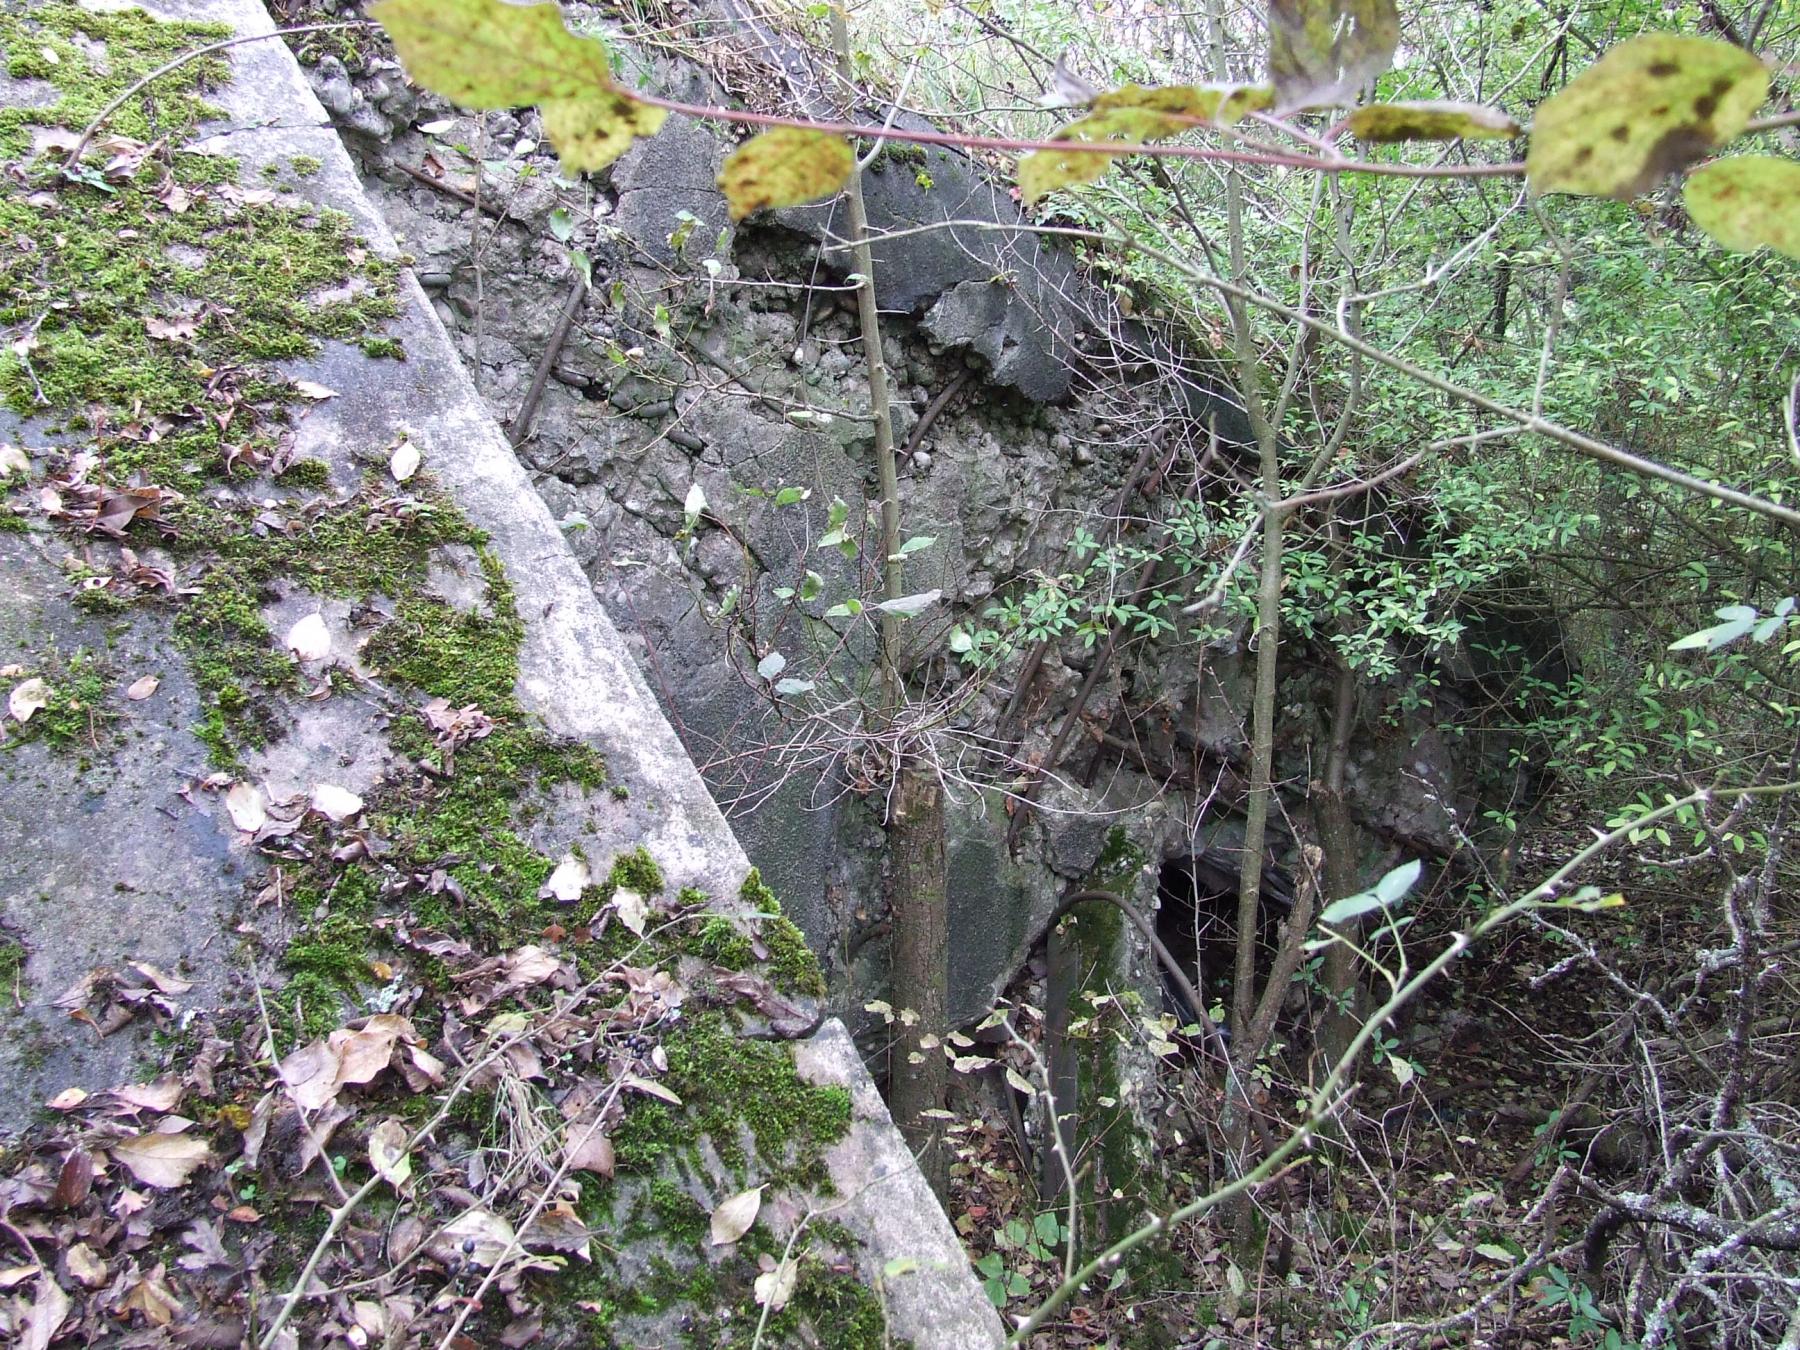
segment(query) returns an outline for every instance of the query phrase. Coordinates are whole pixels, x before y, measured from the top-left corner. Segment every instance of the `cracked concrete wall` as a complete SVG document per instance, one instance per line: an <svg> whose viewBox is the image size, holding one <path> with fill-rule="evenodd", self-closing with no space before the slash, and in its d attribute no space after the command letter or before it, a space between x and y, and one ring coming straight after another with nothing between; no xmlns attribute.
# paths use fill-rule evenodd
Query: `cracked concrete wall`
<svg viewBox="0 0 1800 1350"><path fill-rule="evenodd" d="M771 212L732 228L713 180L729 143L680 115L604 173L564 183L531 111L468 116L410 92L380 59L354 77L328 58L310 71L359 157L370 193L418 262L427 290L495 415L513 424L519 456L743 841L826 960L847 1015L880 983L882 897L879 739L860 710L873 653L871 625L829 615L834 605L879 598L868 529L854 563L818 546L841 499L854 536L875 498L872 428L838 205ZM1070 537L1116 495L1147 439L1178 473L1205 453L1211 426L1227 450L1248 440L1241 414L1207 382L1204 360L1174 353L1154 328L1122 317L1062 251L1023 231L1010 196L969 159L944 149L887 147L864 179L877 244L873 274L896 402L904 534L935 541L906 559L907 590L943 596L910 625L912 682L929 697L967 676L946 647L952 626L975 627L1008 587L1061 569ZM991 745L1012 673L942 703L952 797L949 849L954 1014L977 1017L1019 968L1060 893L1093 864L1098 818L1162 820L1169 779L1116 755L1086 787L1066 782L1047 792L1015 859L1003 845L1009 822L1005 796L1041 758L1094 657L1078 640L1051 648L1033 690L1018 745ZM1164 710L1133 724L1150 763L1209 765L1227 783L1245 755L1249 665L1241 642L1216 642L1204 655L1146 644L1109 671L1085 719L1098 731L1133 698ZM1371 840L1452 852L1473 811L1475 773L1424 714L1360 742L1352 775ZM632 57L655 86L689 99L726 99L704 73L681 61ZM742 16L705 34L763 60L775 39ZM1289 720L1281 768L1305 782L1311 714ZM573 315L527 428L518 425L540 363L563 314ZM1283 695L1299 709L1329 706L1318 672L1301 670ZM797 98L808 99L806 58L786 49L773 53ZM571 296L576 248L592 264L592 290ZM1193 846L1174 811L1164 831L1171 854ZM576 26L605 27L595 6L565 5ZM775 678L810 680L815 689L772 700ZM475 157L482 161L482 219L467 201ZM1187 808L1214 797L1198 782L1173 785ZM697 484L707 509L691 521L685 503ZM758 663L778 654L779 676L759 676ZM783 487L809 494L783 507L774 495Z"/></svg>
<svg viewBox="0 0 1800 1350"><path fill-rule="evenodd" d="M366 131L389 75L351 81L328 60L313 72L360 154L370 191L418 263L432 299L496 415L515 420L571 287L570 247L593 261L593 292L581 297L519 454L751 853L829 962L841 968L880 913L879 801L844 794L861 777L855 736L809 744L797 707L772 708L756 662L781 651L793 677L820 673L808 644L845 642L838 678L870 661L870 629L821 619L834 602L873 599L866 514L873 497L873 437L846 257L819 250L832 228L830 208L805 208L731 230L713 180L727 145L680 116L602 175L560 185L532 114L492 113L484 120L490 213L472 243L473 213L453 194L475 120L424 113L403 105L380 136ZM1114 491L1136 449L1130 382L1081 375L1080 345L1113 346L1114 334L1064 256L1018 234L980 241L940 231L885 246L875 271L897 401L895 435L912 450L903 467L904 533L936 541L908 558L908 591L941 590L944 601L916 622L918 671L955 676L942 644L952 615L975 617L1005 583L1056 556L1092 503ZM957 802L951 847L958 1015L979 1015L1022 960L1061 884L1051 870L1003 857L1004 801L972 787ZM869 178L870 211L878 226L970 217L1017 220L1012 203L961 157L935 151L880 160ZM839 498L864 546L854 565L816 546ZM1009 692L995 683L957 709L957 725L978 737ZM1082 676L1053 653L1043 677L1046 697L1069 692ZM824 579L817 604L784 607L777 590L803 587L809 570ZM698 483L708 514L690 531L683 503ZM775 505L780 487L805 489L805 503ZM1008 778L1003 764L983 764L973 778ZM927 431L912 439L928 409L947 394ZM399 165L444 177L435 187Z"/></svg>

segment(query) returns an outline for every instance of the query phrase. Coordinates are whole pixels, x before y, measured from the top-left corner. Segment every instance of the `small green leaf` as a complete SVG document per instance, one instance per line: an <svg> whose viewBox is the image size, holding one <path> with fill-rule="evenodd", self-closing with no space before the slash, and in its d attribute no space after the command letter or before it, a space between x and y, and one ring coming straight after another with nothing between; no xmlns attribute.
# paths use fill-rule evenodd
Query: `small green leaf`
<svg viewBox="0 0 1800 1350"><path fill-rule="evenodd" d="M1347 119L1348 130L1359 139L1374 143L1434 140L1515 138L1522 134L1522 127L1502 110L1475 104L1433 101L1370 104L1355 109Z"/></svg>
<svg viewBox="0 0 1800 1350"><path fill-rule="evenodd" d="M1413 860L1389 872L1371 889L1333 902L1320 912L1319 919L1320 924L1341 926L1376 910L1391 910L1417 882L1423 867L1418 860Z"/></svg>
<svg viewBox="0 0 1800 1350"><path fill-rule="evenodd" d="M411 79L469 109L491 109L536 105L541 108L545 130L569 173L595 170L613 162L638 137L656 134L666 119L667 111L641 102L618 88L612 77L610 53L600 41L570 33L556 4L515 5L496 0L383 0L368 12L386 28Z"/></svg>
<svg viewBox="0 0 1800 1350"><path fill-rule="evenodd" d="M936 540L935 536L916 536L908 539L901 545L895 554L890 556L890 560L898 560L912 553L931 546Z"/></svg>
<svg viewBox="0 0 1800 1350"><path fill-rule="evenodd" d="M859 616L863 611L863 605L859 600L851 599L827 609L824 613L824 618L839 618Z"/></svg>
<svg viewBox="0 0 1800 1350"><path fill-rule="evenodd" d="M971 651L974 645L972 637L964 630L960 628L953 628L949 635L948 642L949 649L954 653L961 654Z"/></svg>
<svg viewBox="0 0 1800 1350"><path fill-rule="evenodd" d="M941 597L942 591L935 588L929 591L900 597L878 603L875 608L882 613L906 617L912 617L922 612Z"/></svg>
<svg viewBox="0 0 1800 1350"><path fill-rule="evenodd" d="M774 498L774 506L783 507L807 500L811 494L810 489L792 486L785 486L778 490Z"/></svg>
<svg viewBox="0 0 1800 1350"><path fill-rule="evenodd" d="M1269 0L1268 13L1270 43L1268 68L1276 90L1279 111L1344 103L1352 100L1360 88L1389 68L1398 45L1400 26L1395 0Z"/></svg>
<svg viewBox="0 0 1800 1350"><path fill-rule="evenodd" d="M573 236L575 225L572 213L566 207L557 207L551 211L548 217L548 226L554 238L565 243Z"/></svg>
<svg viewBox="0 0 1800 1350"><path fill-rule="evenodd" d="M1373 890L1383 905L1391 908L1412 889L1421 874L1422 866L1421 861L1413 860L1391 870L1379 881Z"/></svg>
<svg viewBox="0 0 1800 1350"><path fill-rule="evenodd" d="M1724 248L1747 252L1766 246L1790 258L1800 259L1800 162L1765 156L1736 156L1705 165L1690 176L1684 188L1684 204L1695 223Z"/></svg>
<svg viewBox="0 0 1800 1350"><path fill-rule="evenodd" d="M1716 616L1724 622L1684 637L1671 644L1669 650L1687 650L1704 648L1709 651L1715 651L1734 642L1751 631L1760 618L1759 611L1748 605L1732 605L1716 610Z"/></svg>
<svg viewBox="0 0 1800 1350"><path fill-rule="evenodd" d="M785 678L775 683L774 688L775 693L782 696L793 696L810 692L817 686L813 681L795 678Z"/></svg>
<svg viewBox="0 0 1800 1350"><path fill-rule="evenodd" d="M800 599L804 602L809 602L817 598L822 592L824 584L824 578L818 573L808 569L799 591Z"/></svg>
<svg viewBox="0 0 1800 1350"><path fill-rule="evenodd" d="M697 481L690 486L684 501L685 527L691 531L707 508L707 497L701 485Z"/></svg>
<svg viewBox="0 0 1800 1350"><path fill-rule="evenodd" d="M1768 93L1769 72L1755 56L1726 42L1670 33L1651 33L1620 43L1536 111L1526 163L1528 182L1534 192L1603 196L1629 200L1738 135Z"/></svg>
<svg viewBox="0 0 1800 1350"><path fill-rule="evenodd" d="M756 668L758 676L765 680L772 680L786 668L787 661L784 655L777 651L768 654L759 662Z"/></svg>
<svg viewBox="0 0 1800 1350"><path fill-rule="evenodd" d="M731 218L738 222L758 209L796 205L832 195L842 188L855 163L848 141L839 136L806 128L778 127L757 135L728 157L718 174L718 185L726 197Z"/></svg>

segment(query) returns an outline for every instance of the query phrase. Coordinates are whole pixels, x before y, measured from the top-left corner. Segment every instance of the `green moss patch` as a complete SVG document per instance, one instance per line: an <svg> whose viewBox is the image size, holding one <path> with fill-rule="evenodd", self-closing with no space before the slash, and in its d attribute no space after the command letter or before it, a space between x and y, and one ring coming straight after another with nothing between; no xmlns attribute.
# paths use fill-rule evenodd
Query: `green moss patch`
<svg viewBox="0 0 1800 1350"><path fill-rule="evenodd" d="M0 46L11 78L43 80L54 86L59 99L48 108L0 108L0 157L15 158L29 148L31 126L83 129L117 94L179 54L232 34L225 25L159 22L138 9L101 14L72 3L39 4L26 12L0 11ZM200 58L179 72L154 83L114 113L106 126L109 133L145 140L192 125L213 111L202 96L224 78L228 69L218 58ZM103 43L108 57L105 71L96 71L87 56L84 43Z"/></svg>
<svg viewBox="0 0 1800 1350"><path fill-rule="evenodd" d="M8 737L0 746L12 749L40 739L56 749L98 754L106 748L109 727L118 717L110 696L113 673L101 658L83 649L66 656L53 649L41 655L20 679L34 677L44 679L48 701L23 724L8 719ZM12 688L19 681L7 680L5 688Z"/></svg>

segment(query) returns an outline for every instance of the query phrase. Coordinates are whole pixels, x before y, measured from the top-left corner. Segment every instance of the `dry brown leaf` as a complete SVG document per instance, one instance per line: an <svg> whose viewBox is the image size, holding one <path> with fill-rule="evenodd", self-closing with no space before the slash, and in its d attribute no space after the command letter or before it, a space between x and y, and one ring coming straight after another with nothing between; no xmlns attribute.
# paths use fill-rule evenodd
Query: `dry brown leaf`
<svg viewBox="0 0 1800 1350"><path fill-rule="evenodd" d="M61 1112L74 1110L87 1100L90 1094L78 1087L70 1087L59 1092L45 1103L47 1108Z"/></svg>
<svg viewBox="0 0 1800 1350"><path fill-rule="evenodd" d="M339 823L359 813L363 808L364 803L361 797L338 785L329 783L316 783L312 790L310 802L312 809L335 823Z"/></svg>
<svg viewBox="0 0 1800 1350"><path fill-rule="evenodd" d="M677 1106L683 1105L681 1099L675 1092L659 1083L631 1073L622 1074L620 1081L623 1085L641 1093L654 1097Z"/></svg>
<svg viewBox="0 0 1800 1350"><path fill-rule="evenodd" d="M551 1251L574 1255L584 1261L591 1261L590 1237L592 1233L567 1201L559 1200L541 1211L522 1235L522 1245L533 1251Z"/></svg>
<svg viewBox="0 0 1800 1350"><path fill-rule="evenodd" d="M331 653L331 635L321 613L315 611L299 620L290 627L285 639L285 645L289 652L302 662L320 661Z"/></svg>
<svg viewBox="0 0 1800 1350"><path fill-rule="evenodd" d="M126 690L126 698L131 701L142 701L152 696L156 691L160 683L159 678L153 675L146 675L133 682Z"/></svg>
<svg viewBox="0 0 1800 1350"><path fill-rule="evenodd" d="M202 312L166 319L156 316L148 316L145 321L146 330L150 339L162 341L184 340L194 336L206 313Z"/></svg>
<svg viewBox="0 0 1800 1350"><path fill-rule="evenodd" d="M535 945L527 945L508 955L503 961L503 986L508 992L541 983L557 973L563 963L559 959Z"/></svg>
<svg viewBox="0 0 1800 1350"><path fill-rule="evenodd" d="M58 1210L72 1210L85 1203L91 1191L95 1168L93 1156L83 1148L74 1148L66 1155L60 1168L56 1187L48 1202L50 1208Z"/></svg>
<svg viewBox="0 0 1800 1350"><path fill-rule="evenodd" d="M50 695L50 688L43 679L35 677L21 683L11 691L8 701L8 711L20 723L27 723L33 715L47 705Z"/></svg>
<svg viewBox="0 0 1800 1350"><path fill-rule="evenodd" d="M139 961L131 961L128 966L140 974L161 993L171 995L186 993L193 988L192 982L168 974L150 963Z"/></svg>
<svg viewBox="0 0 1800 1350"><path fill-rule="evenodd" d="M444 1227L432 1245L431 1254L447 1262L457 1259L483 1267L492 1267L515 1243L514 1230L507 1220L486 1209L477 1207L466 1211Z"/></svg>
<svg viewBox="0 0 1800 1350"><path fill-rule="evenodd" d="M172 1189L185 1185L194 1171L212 1158L211 1150L204 1140L183 1134L150 1133L125 1138L111 1143L107 1148L113 1157L129 1169L138 1181L157 1189Z"/></svg>
<svg viewBox="0 0 1800 1350"><path fill-rule="evenodd" d="M580 900L583 892L591 882L591 873L587 863L582 859L572 854L565 854L539 891L539 898L553 898L562 903L571 904Z"/></svg>
<svg viewBox="0 0 1800 1350"><path fill-rule="evenodd" d="M327 1041L319 1040L297 1048L279 1063L278 1073L297 1105L304 1110L315 1110L334 1098L338 1088L337 1071L340 1060Z"/></svg>
<svg viewBox="0 0 1800 1350"><path fill-rule="evenodd" d="M306 1110L316 1110L334 1099L343 1085L368 1083L391 1063L395 1044L404 1038L410 1045L418 1039L409 1020L394 1014L382 1014L369 1018L361 1029L340 1028L327 1038L296 1049L281 1062L278 1071L297 1105Z"/></svg>
<svg viewBox="0 0 1800 1350"><path fill-rule="evenodd" d="M234 825L238 830L253 834L267 822L266 796L260 787L244 782L237 782L232 785L225 798L226 809Z"/></svg>
<svg viewBox="0 0 1800 1350"><path fill-rule="evenodd" d="M40 1277L35 1300L25 1316L18 1342L19 1350L48 1350L72 1308L72 1302L59 1286L49 1272L45 1270Z"/></svg>
<svg viewBox="0 0 1800 1350"><path fill-rule="evenodd" d="M637 936L643 937L648 914L648 906L644 896L635 890L622 888L615 892L612 903L623 925Z"/></svg>
<svg viewBox="0 0 1800 1350"><path fill-rule="evenodd" d="M68 1248L64 1255L65 1266L71 1278L88 1289L97 1288L106 1283L111 1276L106 1264L86 1242L77 1242Z"/></svg>
<svg viewBox="0 0 1800 1350"><path fill-rule="evenodd" d="M369 1082L389 1065L395 1043L403 1037L409 1041L417 1039L411 1024L406 1018L393 1014L381 1014L369 1018L363 1028L354 1031L342 1030L333 1033L330 1039L341 1046L340 1057L339 1082L345 1084L360 1084Z"/></svg>
<svg viewBox="0 0 1800 1350"><path fill-rule="evenodd" d="M587 1171L610 1178L614 1173L616 1163L614 1146L608 1136L596 1129L590 1129L582 1139L574 1130L569 1131L573 1141L565 1149L565 1161L569 1170Z"/></svg>
<svg viewBox="0 0 1800 1350"><path fill-rule="evenodd" d="M754 1223L761 1205L763 1185L739 1193L721 1202L712 1213L710 1224L711 1243L715 1246L729 1245L739 1240Z"/></svg>
<svg viewBox="0 0 1800 1350"><path fill-rule="evenodd" d="M353 1107L335 1098L313 1115L299 1141L293 1175L297 1177L305 1174L325 1153L336 1130L354 1115Z"/></svg>
<svg viewBox="0 0 1800 1350"><path fill-rule="evenodd" d="M410 1089L416 1093L433 1086L442 1086L448 1068L445 1062L425 1050L419 1044L409 1044L400 1066L401 1071Z"/></svg>
<svg viewBox="0 0 1800 1350"><path fill-rule="evenodd" d="M294 379L291 386L299 393L308 399L317 400L329 399L338 396L336 391L314 381L302 379Z"/></svg>
<svg viewBox="0 0 1800 1350"><path fill-rule="evenodd" d="M408 1131L399 1120L389 1119L381 1122L371 1131L369 1138L369 1153L371 1165L380 1176L398 1191L411 1176L413 1164L407 1151Z"/></svg>
<svg viewBox="0 0 1800 1350"><path fill-rule="evenodd" d="M409 439L404 439L395 449L389 459L390 472L397 483L405 483L417 473L422 461L422 455Z"/></svg>
<svg viewBox="0 0 1800 1350"><path fill-rule="evenodd" d="M179 1102L184 1092L184 1084L175 1075L166 1075L150 1083L129 1085L112 1089L107 1095L123 1105L126 1113L131 1114L141 1110L160 1112L172 1111Z"/></svg>
<svg viewBox="0 0 1800 1350"><path fill-rule="evenodd" d="M166 1327L183 1308L163 1281L163 1268L160 1264L151 1273L140 1278L127 1292L118 1305L120 1313L141 1312L150 1326Z"/></svg>
<svg viewBox="0 0 1800 1350"><path fill-rule="evenodd" d="M758 1275L753 1284L754 1297L757 1304L766 1305L771 1313L780 1312L791 1298L797 1283L798 1263L791 1256L783 1258L775 1268Z"/></svg>

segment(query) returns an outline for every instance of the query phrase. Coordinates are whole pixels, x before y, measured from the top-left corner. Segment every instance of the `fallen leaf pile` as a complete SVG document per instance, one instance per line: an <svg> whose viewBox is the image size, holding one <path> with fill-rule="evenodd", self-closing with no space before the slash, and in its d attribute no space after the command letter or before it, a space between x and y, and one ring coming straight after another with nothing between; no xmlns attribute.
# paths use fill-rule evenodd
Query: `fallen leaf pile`
<svg viewBox="0 0 1800 1350"><path fill-rule="evenodd" d="M150 483L137 474L127 484L113 484L95 476L100 472L101 458L85 450L70 456L46 477L38 493L38 505L47 518L121 540L130 526L139 520L152 524L167 538L177 533L173 524L162 517L163 507L184 501L182 494Z"/></svg>
<svg viewBox="0 0 1800 1350"><path fill-rule="evenodd" d="M0 1343L237 1346L281 1306L322 1225L307 1221L364 1194L387 1198L355 1208L319 1258L313 1288L277 1342L285 1350L312 1345L430 1346L445 1341L474 1290L485 1285L484 1320L448 1344L526 1346L543 1341L559 1272L597 1259L596 1236L581 1218L584 1194L614 1184L614 1133L637 1101L681 1109L659 1033L679 1025L700 981L709 1007L734 1005L781 1025L805 1019L757 973L712 967L685 957L679 970L619 962L587 981L556 939L486 956L464 941L392 915L375 922L394 955L391 1010L358 1017L270 1060L265 1029L255 1016L228 1040L199 1022L200 1047L175 1074L95 1092L69 1087L47 1102L55 1121L12 1155L0 1186L0 1221L22 1238L14 1265L0 1265ZM57 1002L104 1035L146 1009L167 1018L189 983L145 963L91 972ZM711 1205L711 1239L722 1260L769 1211L761 1185ZM446 1102L479 1096L510 1121L503 1150L472 1143L463 1125L445 1126ZM792 1296L801 1270L795 1255L747 1271L757 1301L778 1312ZM594 916L593 929L673 917L665 902L622 890ZM265 795L234 782L225 796L232 815L269 809ZM408 962L429 957L445 983L442 999L406 975ZM783 1200L778 1224L797 1216Z"/></svg>

